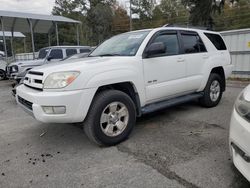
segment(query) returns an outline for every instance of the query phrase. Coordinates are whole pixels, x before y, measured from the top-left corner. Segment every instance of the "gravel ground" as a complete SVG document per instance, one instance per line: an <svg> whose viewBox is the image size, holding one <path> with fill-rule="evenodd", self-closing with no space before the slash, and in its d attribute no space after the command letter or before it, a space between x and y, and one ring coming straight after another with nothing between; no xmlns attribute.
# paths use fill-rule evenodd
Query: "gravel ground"
<svg viewBox="0 0 250 188"><path fill-rule="evenodd" d="M108 187L158 187L204 187L213 188L218 187L223 188L250 187L246 179L235 169L229 156L228 141L228 132L231 112L236 97L242 89L242 84L230 82L220 104L214 108L206 109L193 102L151 114L138 119L136 127L128 140L115 147L100 148L89 142L79 125L63 124L43 124L35 120L20 109L16 104L14 98L10 95L11 87L9 81L0 81L0 187Z"/></svg>

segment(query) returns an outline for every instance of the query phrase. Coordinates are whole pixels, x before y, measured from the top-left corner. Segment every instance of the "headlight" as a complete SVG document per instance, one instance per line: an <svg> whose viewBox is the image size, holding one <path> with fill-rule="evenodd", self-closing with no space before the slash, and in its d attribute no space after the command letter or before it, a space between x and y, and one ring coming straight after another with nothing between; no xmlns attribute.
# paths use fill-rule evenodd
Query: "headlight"
<svg viewBox="0 0 250 188"><path fill-rule="evenodd" d="M239 115L245 119L249 122L250 122L250 103L248 100L247 102L245 98L244 97L244 90L239 96L237 99L235 104L235 108Z"/></svg>
<svg viewBox="0 0 250 188"><path fill-rule="evenodd" d="M61 72L51 73L45 80L44 85L44 89L56 89L63 88L67 86L73 82L78 76L80 73L76 71L72 71L70 72Z"/></svg>

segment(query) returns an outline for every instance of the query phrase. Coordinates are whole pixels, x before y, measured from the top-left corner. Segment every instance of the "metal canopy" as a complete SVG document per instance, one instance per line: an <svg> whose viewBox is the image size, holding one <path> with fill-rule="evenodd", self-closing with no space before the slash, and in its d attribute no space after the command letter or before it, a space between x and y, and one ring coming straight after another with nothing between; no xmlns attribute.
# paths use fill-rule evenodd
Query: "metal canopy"
<svg viewBox="0 0 250 188"><path fill-rule="evenodd" d="M4 29L7 31L29 32L30 32L30 29L29 24L27 21L28 19L31 20L33 27L33 32L38 33L48 33L55 22L62 23L70 23L77 24L81 23L81 22L68 18L61 16L48 15L38 14L26 13L18 12L6 11L0 10L0 15L3 19L4 25Z"/></svg>
<svg viewBox="0 0 250 188"><path fill-rule="evenodd" d="M19 32L14 32L13 35L13 37L20 38L25 38L26 37L23 33ZM8 31L5 31L5 33L4 31L5 37L12 37L12 33ZM3 33L1 30L0 33L0 37L3 37Z"/></svg>
<svg viewBox="0 0 250 188"><path fill-rule="evenodd" d="M30 32L31 36L32 49L33 53L33 58L35 58L35 52L34 33L48 33L49 44L50 42L50 36L51 30L54 26L56 34L57 44L58 46L59 44L58 23L68 23L75 24L76 26L77 45L79 45L79 32L78 25L82 22L61 16L47 15L39 14L25 13L0 10L0 19L3 39L4 43L4 47L6 56L7 58L6 38L5 31L11 31L11 45L12 46L14 34L14 32ZM12 52L13 52L13 48L11 46Z"/></svg>

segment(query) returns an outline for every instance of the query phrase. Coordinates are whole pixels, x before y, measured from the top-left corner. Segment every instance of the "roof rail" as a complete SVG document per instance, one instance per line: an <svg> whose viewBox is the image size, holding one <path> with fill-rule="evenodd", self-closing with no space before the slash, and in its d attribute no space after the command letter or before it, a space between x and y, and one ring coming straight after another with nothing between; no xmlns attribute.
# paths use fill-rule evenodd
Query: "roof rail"
<svg viewBox="0 0 250 188"><path fill-rule="evenodd" d="M189 24L185 25L173 24L166 24L161 27L174 27L189 28L195 29L208 30L213 30L211 28L202 26L197 26L187 25Z"/></svg>

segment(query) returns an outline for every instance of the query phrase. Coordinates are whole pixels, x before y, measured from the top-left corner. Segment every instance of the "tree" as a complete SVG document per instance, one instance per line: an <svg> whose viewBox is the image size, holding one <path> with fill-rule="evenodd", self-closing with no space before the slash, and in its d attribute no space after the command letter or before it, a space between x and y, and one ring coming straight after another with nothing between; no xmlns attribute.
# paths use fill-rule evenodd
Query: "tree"
<svg viewBox="0 0 250 188"><path fill-rule="evenodd" d="M114 11L112 27L112 34L118 34L120 33L129 31L130 27L129 23L130 21L129 22L129 17L126 10L122 7L118 5L116 6L114 6Z"/></svg>
<svg viewBox="0 0 250 188"><path fill-rule="evenodd" d="M152 0L131 0L132 8L131 7L132 11L132 14L136 14L140 19L140 20L144 20L148 18L152 18L152 13L154 6L154 1Z"/></svg>
<svg viewBox="0 0 250 188"><path fill-rule="evenodd" d="M85 44L92 45L96 45L103 40L111 35L111 29L113 17L113 6L116 0L56 0L55 5L52 12L55 15L60 15L64 16L81 21L82 22L80 30L80 38ZM66 44L67 43L74 43L76 38L72 35L69 34L71 33L75 34L75 27L73 27L65 24L60 27L60 36L59 34L60 43Z"/></svg>
<svg viewBox="0 0 250 188"><path fill-rule="evenodd" d="M73 19L78 20L84 23L84 15L82 14L82 10L79 9L80 5L81 5L87 2L84 0L81 1L77 0L55 0L55 6L53 7L52 14L54 15L58 15L68 17ZM76 44L76 26L72 24L66 24L58 23L59 34L59 38L60 44L65 45L69 45ZM52 44L56 44L56 42L55 29L53 29L51 35L52 33ZM81 42L83 38L83 33L81 32L80 36ZM83 25L82 23L80 30L81 31L83 30Z"/></svg>
<svg viewBox="0 0 250 188"><path fill-rule="evenodd" d="M250 15L249 11L250 5L250 0L242 0L237 3L234 3L233 5L228 2L225 3L224 9L221 14L217 14L214 16L215 24L215 29L218 30L225 30L236 29L249 28L250 26Z"/></svg>
<svg viewBox="0 0 250 188"><path fill-rule="evenodd" d="M106 4L102 3L96 3L98 4L94 4L94 6L91 6L87 13L87 23L89 27L91 30L91 35L89 36L90 38L93 42L96 45L103 41L105 39L111 36L112 21L113 16L113 12L110 6Z"/></svg>
<svg viewBox="0 0 250 188"><path fill-rule="evenodd" d="M190 20L191 24L196 25L202 25L213 29L214 23L213 15L216 13L219 13L219 15L224 7L226 0L182 0L183 5L187 7L187 8L190 12ZM232 4L238 0L230 0L230 4L231 2Z"/></svg>
<svg viewBox="0 0 250 188"><path fill-rule="evenodd" d="M153 17L155 20L157 16L158 18L159 19L164 20L163 23L165 24L176 24L183 25L187 24L189 14L188 12L180 1L176 0L161 0L161 1L160 5L157 5L154 10L153 13Z"/></svg>

